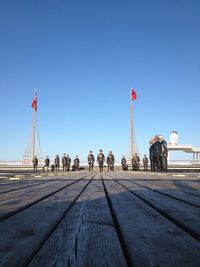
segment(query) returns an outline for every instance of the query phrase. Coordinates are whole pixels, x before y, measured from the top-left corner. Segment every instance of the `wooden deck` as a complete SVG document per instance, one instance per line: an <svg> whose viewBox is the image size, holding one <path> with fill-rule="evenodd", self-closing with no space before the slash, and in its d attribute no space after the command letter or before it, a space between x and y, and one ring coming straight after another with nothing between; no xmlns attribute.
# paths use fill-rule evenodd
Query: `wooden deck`
<svg viewBox="0 0 200 267"><path fill-rule="evenodd" d="M102 267L106 266L119 267L127 266L140 267L159 267L163 266L170 267L200 267L200 179L198 174L188 174L184 176L169 174L121 172L109 172L97 173L79 172L31 179L27 178L18 181L0 180L0 267L21 267L25 266L38 267L65 266L72 267Z"/></svg>

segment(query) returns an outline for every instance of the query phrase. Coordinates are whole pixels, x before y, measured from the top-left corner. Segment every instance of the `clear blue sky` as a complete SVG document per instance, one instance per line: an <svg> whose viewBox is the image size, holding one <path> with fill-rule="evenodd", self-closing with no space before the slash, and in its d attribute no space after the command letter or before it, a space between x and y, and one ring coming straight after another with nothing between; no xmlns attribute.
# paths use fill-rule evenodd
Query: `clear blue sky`
<svg viewBox="0 0 200 267"><path fill-rule="evenodd" d="M179 143L190 144L200 147L199 101L200 97L200 0L151 0L109 0L84 0L48 0L17 0L0 0L0 31L1 35L0 50L1 129L0 134L0 160L16 160L21 159L29 138L33 110L31 106L35 87L38 93L38 110L37 114L40 139L43 155L52 157L56 154L69 153L73 159L78 154L83 162L91 148L96 156L101 147L105 154L112 150L117 159L128 153L129 137L129 118L130 88L133 87L137 93L137 99L134 103L134 120L138 146L141 154L148 153L148 142L151 136L161 133L168 142L170 133L174 129L179 132Z"/></svg>

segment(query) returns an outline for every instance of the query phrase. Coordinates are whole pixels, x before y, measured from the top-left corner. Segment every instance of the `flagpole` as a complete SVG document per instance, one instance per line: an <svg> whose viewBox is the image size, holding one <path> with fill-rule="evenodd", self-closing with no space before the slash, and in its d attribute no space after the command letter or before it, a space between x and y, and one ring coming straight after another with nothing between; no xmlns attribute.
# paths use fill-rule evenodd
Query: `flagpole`
<svg viewBox="0 0 200 267"><path fill-rule="evenodd" d="M35 146L36 130L36 118L37 102L37 93L35 88L35 93L34 98L35 100L33 101L36 101L35 106L33 108L33 138L32 142L33 140L33 145L32 158L34 158L35 154Z"/></svg>
<svg viewBox="0 0 200 267"><path fill-rule="evenodd" d="M36 111L34 108L33 113L33 145L32 158L34 158L35 154L35 137L36 123Z"/></svg>
<svg viewBox="0 0 200 267"><path fill-rule="evenodd" d="M130 155L132 160L134 149L133 148L133 102L130 96Z"/></svg>

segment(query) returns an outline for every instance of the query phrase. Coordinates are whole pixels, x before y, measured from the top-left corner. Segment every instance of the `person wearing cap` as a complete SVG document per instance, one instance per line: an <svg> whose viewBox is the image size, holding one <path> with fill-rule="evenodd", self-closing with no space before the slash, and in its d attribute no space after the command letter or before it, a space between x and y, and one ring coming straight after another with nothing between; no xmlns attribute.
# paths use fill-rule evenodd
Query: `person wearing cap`
<svg viewBox="0 0 200 267"><path fill-rule="evenodd" d="M114 165L115 159L113 153L112 155L112 151L109 151L109 153L107 157L106 162L108 167L108 171L111 171L109 170L114 171Z"/></svg>
<svg viewBox="0 0 200 267"><path fill-rule="evenodd" d="M77 170L78 172L79 168L80 161L77 155L74 160L74 165L75 169L73 170Z"/></svg>
<svg viewBox="0 0 200 267"><path fill-rule="evenodd" d="M32 163L33 161L33 170L36 171L37 171L38 161L38 160L37 156L34 156Z"/></svg>
<svg viewBox="0 0 200 267"><path fill-rule="evenodd" d="M66 160L67 164L66 162L67 166L67 171L70 171L71 159L69 155L67 155Z"/></svg>
<svg viewBox="0 0 200 267"><path fill-rule="evenodd" d="M56 155L56 157L54 161L55 166L55 170L58 171L59 171L60 164L60 160L59 155Z"/></svg>
<svg viewBox="0 0 200 267"><path fill-rule="evenodd" d="M127 158L123 155L121 160L122 170L124 171L128 170L128 165L126 159Z"/></svg>
<svg viewBox="0 0 200 267"><path fill-rule="evenodd" d="M97 160L99 167L100 172L104 171L103 170L103 167L105 159L105 157L103 153L103 150L99 150L100 153L98 154L97 159Z"/></svg>
<svg viewBox="0 0 200 267"><path fill-rule="evenodd" d="M62 159L63 172L64 171L68 170L67 169L67 158L65 153L64 152Z"/></svg>
<svg viewBox="0 0 200 267"><path fill-rule="evenodd" d="M46 156L45 161L45 163L44 168L45 166L48 171L50 165L50 161L49 156Z"/></svg>
<svg viewBox="0 0 200 267"><path fill-rule="evenodd" d="M143 163L144 171L148 171L148 159L146 155L146 153L143 158Z"/></svg>
<svg viewBox="0 0 200 267"><path fill-rule="evenodd" d="M157 135L155 135L155 140L153 148L153 152L154 160L153 158L154 166L154 170L157 171L161 171L161 167L162 167L160 163L161 156L162 152L162 147L159 136Z"/></svg>
<svg viewBox="0 0 200 267"><path fill-rule="evenodd" d="M89 167L89 171L93 171L93 169L95 158L93 154L92 155L92 151L89 151L88 159L87 157Z"/></svg>
<svg viewBox="0 0 200 267"><path fill-rule="evenodd" d="M155 160L154 153L154 146L155 140L153 136L149 142L149 153L150 165L151 171L155 171L155 163L154 158Z"/></svg>
<svg viewBox="0 0 200 267"><path fill-rule="evenodd" d="M160 137L161 150L160 165L161 171L162 171L166 172L167 170L167 160L168 154L167 143L164 139L162 135L158 136Z"/></svg>

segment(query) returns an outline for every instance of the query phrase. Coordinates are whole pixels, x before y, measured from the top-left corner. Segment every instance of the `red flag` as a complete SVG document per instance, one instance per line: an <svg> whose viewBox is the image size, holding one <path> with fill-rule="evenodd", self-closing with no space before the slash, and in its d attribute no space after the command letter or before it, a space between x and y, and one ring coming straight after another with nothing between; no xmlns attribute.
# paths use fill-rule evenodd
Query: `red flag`
<svg viewBox="0 0 200 267"><path fill-rule="evenodd" d="M137 96L135 91L131 88L131 97L132 101L136 100Z"/></svg>
<svg viewBox="0 0 200 267"><path fill-rule="evenodd" d="M36 112L37 108L37 96L35 95L33 100L32 103L32 107Z"/></svg>

